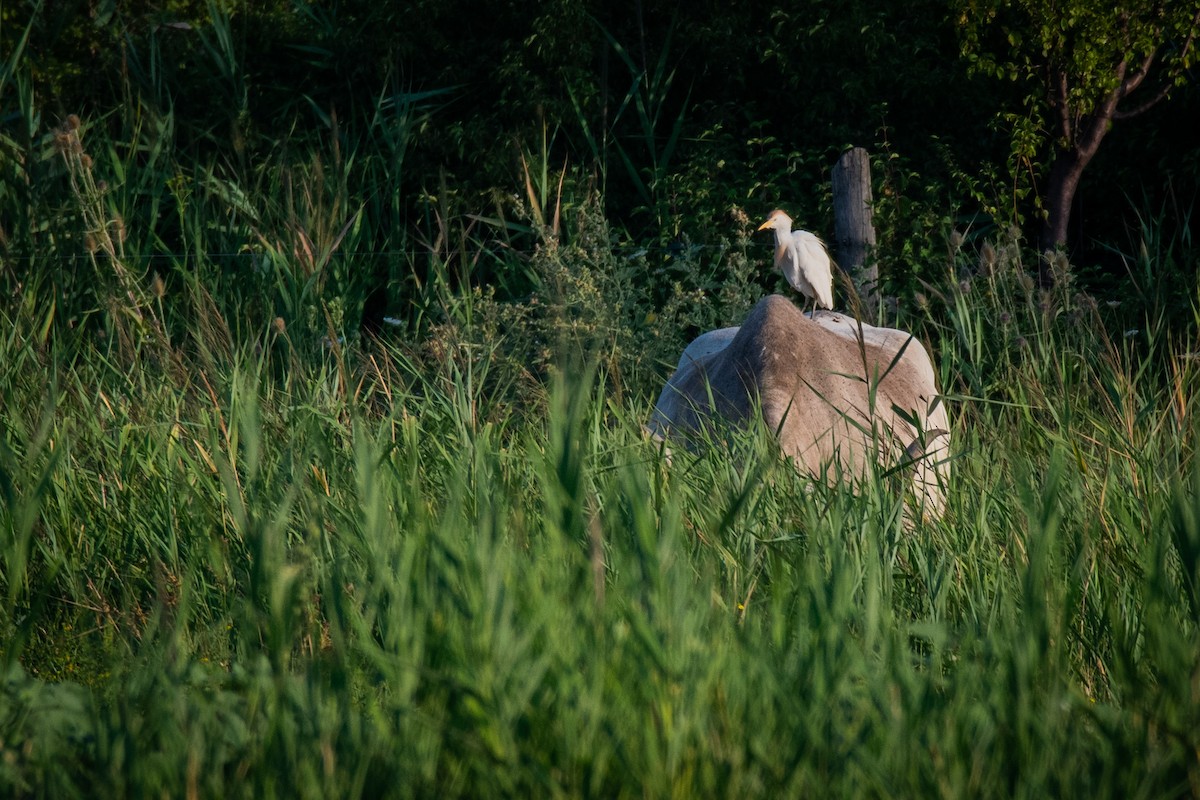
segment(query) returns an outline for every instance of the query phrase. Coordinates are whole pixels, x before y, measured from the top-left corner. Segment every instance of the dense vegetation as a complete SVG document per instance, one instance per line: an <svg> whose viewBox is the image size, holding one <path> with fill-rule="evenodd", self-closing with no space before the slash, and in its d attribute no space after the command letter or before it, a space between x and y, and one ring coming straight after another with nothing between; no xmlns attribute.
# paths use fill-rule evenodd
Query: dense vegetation
<svg viewBox="0 0 1200 800"><path fill-rule="evenodd" d="M1067 254L1036 255L1035 163L1018 159L1003 120L1030 88L969 71L947 2L809 2L738 13L704 2L676 16L673 4L641 2L621 14L600 3L234 3L6 3L0 13L0 794L22 797L668 796L1173 797L1200 794L1200 399L1200 268L1190 215L1199 169L1193 87L1111 135L1085 175L1079 233ZM735 322L778 281L756 223L777 204L829 237L828 168L848 142L872 149L887 321L915 331L933 353L955 430L946 518L911 524L884 468L855 493L802 480L759 431L669 460L640 428L680 349L695 332Z"/></svg>

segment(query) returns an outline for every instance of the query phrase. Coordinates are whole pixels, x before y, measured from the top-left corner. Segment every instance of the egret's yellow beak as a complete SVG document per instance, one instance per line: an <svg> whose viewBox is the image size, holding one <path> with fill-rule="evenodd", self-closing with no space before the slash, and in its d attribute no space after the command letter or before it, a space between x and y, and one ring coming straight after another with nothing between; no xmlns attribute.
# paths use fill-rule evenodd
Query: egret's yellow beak
<svg viewBox="0 0 1200 800"><path fill-rule="evenodd" d="M759 231L773 227L773 219L769 219L756 229Z"/></svg>

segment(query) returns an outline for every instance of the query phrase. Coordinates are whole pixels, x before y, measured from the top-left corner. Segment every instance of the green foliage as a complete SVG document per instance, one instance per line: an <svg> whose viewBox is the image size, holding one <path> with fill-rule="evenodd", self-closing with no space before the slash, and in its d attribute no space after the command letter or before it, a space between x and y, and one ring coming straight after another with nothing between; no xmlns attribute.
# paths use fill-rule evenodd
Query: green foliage
<svg viewBox="0 0 1200 800"><path fill-rule="evenodd" d="M495 411L499 416L540 414L549 380L557 372L595 361L605 386L621 401L627 392L646 394L694 334L737 323L757 299L759 289L754 277L763 267L752 260L751 224L743 213L732 221L741 228L738 238L712 253L702 248L682 246L675 251L622 246L602 214L599 196L578 197L564 196L557 201L566 209L554 232L537 222L542 214L534 202L524 208L542 237L520 261L530 291L519 299L506 299L493 287L473 288L460 295L440 288L435 315L440 321L430 328L428 338L410 352L422 374L438 373L450 385L467 375L487 388L489 396L506 399ZM509 232L524 228L516 222L507 222ZM512 242L529 242L529 238L513 236Z"/></svg>
<svg viewBox="0 0 1200 800"><path fill-rule="evenodd" d="M1025 196L1032 193L1038 216L1047 219L1042 236L1046 247L1066 244L1067 226L1080 173L1091 162L1113 122L1144 114L1169 93L1186 88L1188 72L1196 57L1196 40L1200 33L1200 14L1191 5L1153 0L1118 7L1090 0L1051 4L1017 0L956 0L954 4L962 51L973 72L1016 85L1019 100L998 111L994 123L1008 133L1011 142L1007 171L1013 187L1013 217Z"/></svg>
<svg viewBox="0 0 1200 800"><path fill-rule="evenodd" d="M26 27L4 9L0 135L0 793L16 796L922 796L1166 795L1200 787L1194 684L1200 648L1196 619L1197 258L1186 214L1148 202L1131 245L1112 245L1127 277L1103 280L1060 257L1053 291L1037 290L1019 232L971 214L1003 208L1012 184L961 150L962 127L932 138L921 98L962 71L940 55L950 31L936 4L776 7L765 16L687 14L651 1L629 17L586 3L456 5L433 1L410 4L105 4L69 20L36 4ZM930 343L955 429L947 518L909 526L886 473L871 477L857 494L801 478L758 430L669 458L641 432L652 398L692 335L734 323L777 281L757 221L776 204L828 237L827 164L844 140L876 141L878 248L905 324ZM103 43L84 103L52 34ZM965 81L955 101L969 106L980 84Z"/></svg>
<svg viewBox="0 0 1200 800"><path fill-rule="evenodd" d="M859 496L802 480L757 434L667 463L640 432L646 396L613 394L610 365L628 366L627 350L597 368L564 353L539 399L522 393L506 354L526 331L539 335L575 322L603 340L604 270L595 219L566 224L572 244L545 247L543 274L562 279L561 306L530 328L513 327L493 358L463 361L464 345L413 361L409 345L378 340L329 352L297 350L276 330L186 356L184 371L158 370L152 340L124 368L113 340L43 324L30 307L6 317L2 526L4 610L3 783L17 794L124 795L180 786L202 795L773 795L798 793L1007 796L1077 789L1099 796L1164 793L1197 778L1195 705L1189 699L1200 640L1194 615L1196 402L1184 389L1199 377L1188 349L1156 330L1137 340L1115 337L1064 289L1040 304L1016 239L949 251L951 273L931 287L929 324L954 412L956 452L947 519L907 528L885 481L867 482ZM600 285L571 283L593 272Z"/></svg>
<svg viewBox="0 0 1200 800"><path fill-rule="evenodd" d="M1187 5L1149 0L1115 8L1107 4L1085 0L1053 5L1019 0L964 0L955 4L965 54L975 69L998 78L1045 85L1061 74L1066 77L1066 104L1074 114L1087 115L1120 84L1124 77L1115 67L1124 62L1132 69L1161 48L1165 51L1166 70L1163 81L1183 85L1186 71L1195 59L1195 51L1182 46L1196 35L1196 12ZM1164 47L1165 42L1174 42L1176 47Z"/></svg>

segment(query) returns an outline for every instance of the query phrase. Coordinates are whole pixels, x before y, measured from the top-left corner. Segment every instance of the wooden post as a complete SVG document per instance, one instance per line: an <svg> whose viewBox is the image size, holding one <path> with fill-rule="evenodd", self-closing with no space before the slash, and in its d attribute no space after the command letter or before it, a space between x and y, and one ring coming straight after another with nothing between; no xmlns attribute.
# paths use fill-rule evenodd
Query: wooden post
<svg viewBox="0 0 1200 800"><path fill-rule="evenodd" d="M848 272L864 305L865 316L873 319L877 317L879 308L878 283L878 267L872 252L876 242L873 217L869 156L866 150L860 147L854 147L842 153L832 171L832 185L837 259L839 266Z"/></svg>

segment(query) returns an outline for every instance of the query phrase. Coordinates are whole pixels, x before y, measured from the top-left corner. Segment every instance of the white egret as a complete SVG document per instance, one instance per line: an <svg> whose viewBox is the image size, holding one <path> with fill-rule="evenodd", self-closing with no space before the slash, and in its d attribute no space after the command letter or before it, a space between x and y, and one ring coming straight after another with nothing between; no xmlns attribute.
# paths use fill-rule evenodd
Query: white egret
<svg viewBox="0 0 1200 800"><path fill-rule="evenodd" d="M791 231L792 220L784 211L776 209L757 230L773 229L775 238L774 264L781 271L793 288L814 301L814 312L817 306L833 309L831 260L821 239L806 230Z"/></svg>

